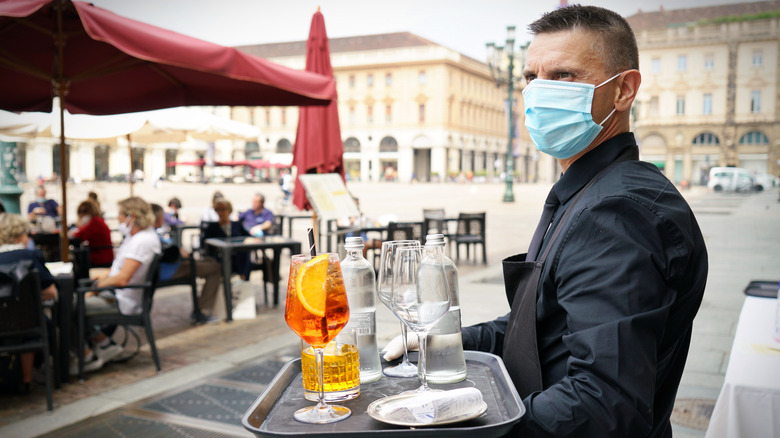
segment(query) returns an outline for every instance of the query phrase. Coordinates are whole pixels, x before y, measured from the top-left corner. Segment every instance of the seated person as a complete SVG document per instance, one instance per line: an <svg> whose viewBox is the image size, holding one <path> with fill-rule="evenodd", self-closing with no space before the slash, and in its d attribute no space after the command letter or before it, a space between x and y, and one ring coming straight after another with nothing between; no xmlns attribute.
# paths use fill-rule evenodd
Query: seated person
<svg viewBox="0 0 780 438"><path fill-rule="evenodd" d="M221 238L242 236L245 237L251 237L249 233L240 222L230 220L230 215L233 211L232 204L227 200L223 198L215 200L214 208L218 215L219 219L217 222L210 222L207 227L203 230L203 239L214 238ZM233 251L231 257L232 271L240 275L243 280L248 280L251 269L251 260L250 253L242 251ZM213 248L209 247L209 255L215 258L221 262L221 252L217 251Z"/></svg>
<svg viewBox="0 0 780 438"><path fill-rule="evenodd" d="M164 219L165 223L169 226L181 225L184 224L184 218L179 216L179 211L182 206L181 201L176 197L174 197L169 200L168 204L169 212L164 212Z"/></svg>
<svg viewBox="0 0 780 438"><path fill-rule="evenodd" d="M192 313L191 317L196 323L217 322L217 318L210 316L216 300L218 290L222 280L222 266L213 257L203 257L195 261L195 273L197 277L205 280L198 302L199 311ZM163 257L160 268L160 280L165 281L182 279L190 277L191 263L181 260L190 256L188 252L182 248L173 246L173 242L162 234L158 233L163 249ZM165 223L165 213L162 207L157 204L150 204L155 218L154 228L159 230ZM168 248L178 248L180 257L168 257Z"/></svg>
<svg viewBox="0 0 780 438"><path fill-rule="evenodd" d="M274 215L270 210L264 207L265 198L262 194L257 193L253 196L252 203L252 208L244 212L239 215L239 220L250 235L257 237L261 237L265 234L272 234L274 222Z"/></svg>
<svg viewBox="0 0 780 438"><path fill-rule="evenodd" d="M104 267L111 266L114 259L114 255L111 238L111 232L100 213L99 206L89 199L80 203L77 208L78 224L77 228L69 230L68 237L72 239L77 239L89 245L89 256L92 267Z"/></svg>
<svg viewBox="0 0 780 438"><path fill-rule="evenodd" d="M214 204L218 199L224 199L224 195L219 191L215 191L212 197L212 202L210 206L204 210L201 216L201 222L216 222L220 219L215 209Z"/></svg>
<svg viewBox="0 0 780 438"><path fill-rule="evenodd" d="M87 200L94 202L97 207L98 211L101 217L103 214L103 212L101 208L97 193L93 191L89 191L91 192L88 192L88 198Z"/></svg>
<svg viewBox="0 0 780 438"><path fill-rule="evenodd" d="M16 262L20 260L32 260L39 274L42 300L49 300L57 298L57 292L54 282L54 278L46 267L40 251L26 249L29 237L27 232L30 224L18 214L2 213L0 217L0 264L6 264ZM34 362L34 352L20 354L22 377L20 392L29 393ZM50 326L49 331L50 336L54 333ZM50 340L50 346L54 345Z"/></svg>
<svg viewBox="0 0 780 438"><path fill-rule="evenodd" d="M129 284L138 284L144 281L155 255L161 252L160 241L153 228L154 217L148 204L140 197L131 197L118 202L118 212L119 228L124 237L109 271L103 275L95 278L97 287L119 287L113 291L88 292L85 297L86 314L96 313L119 312L126 314L139 314L142 310L143 289L137 288L121 288ZM112 342L110 336L113 332L114 327L103 327L98 331L88 335L93 352L88 349L85 350L85 371L92 371L101 368L103 364L109 362L122 352L122 348ZM71 366L71 374L77 374L77 362Z"/></svg>
<svg viewBox="0 0 780 438"><path fill-rule="evenodd" d="M52 218L56 218L60 217L60 207L55 200L46 198L46 190L44 186L38 186L35 191L36 198L28 207L28 217L30 221L36 221L41 216L47 216Z"/></svg>

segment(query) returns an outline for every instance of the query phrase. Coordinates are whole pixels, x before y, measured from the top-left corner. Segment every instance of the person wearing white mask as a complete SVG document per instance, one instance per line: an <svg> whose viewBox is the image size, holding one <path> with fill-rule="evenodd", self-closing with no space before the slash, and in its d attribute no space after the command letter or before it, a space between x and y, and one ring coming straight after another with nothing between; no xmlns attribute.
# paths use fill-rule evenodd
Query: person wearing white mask
<svg viewBox="0 0 780 438"><path fill-rule="evenodd" d="M618 14L600 7L573 5L549 12L529 26L534 38L528 49L523 73L528 85L524 88L525 124L538 150L556 158L563 172L549 193L542 217L527 252L503 260L505 286L510 312L494 320L462 329L464 348L491 352L501 356L527 411L507 436L538 437L672 437L670 418L691 340L692 324L702 300L708 272L707 249L692 210L674 186L653 164L640 161L636 139L629 130L630 110L641 81L636 40L628 22Z"/></svg>
<svg viewBox="0 0 780 438"><path fill-rule="evenodd" d="M88 292L85 301L86 313L119 312L125 314L139 314L142 310L143 290L138 288L120 288L126 285L143 283L155 255L161 252L160 241L153 227L155 218L148 203L139 197L131 197L118 202L118 212L119 228L124 237L109 271L103 275L94 279L97 287L117 286L114 293L104 291L100 293ZM111 341L110 337L114 327L109 327L88 336L96 356L87 351L85 371L93 371L122 353L122 349ZM71 373L77 371L71 363Z"/></svg>

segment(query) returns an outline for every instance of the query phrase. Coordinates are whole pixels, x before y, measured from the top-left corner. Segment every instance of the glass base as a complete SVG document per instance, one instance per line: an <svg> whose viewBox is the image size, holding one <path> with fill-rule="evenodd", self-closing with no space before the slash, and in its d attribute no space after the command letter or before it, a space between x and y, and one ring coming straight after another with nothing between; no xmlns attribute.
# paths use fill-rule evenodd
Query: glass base
<svg viewBox="0 0 780 438"><path fill-rule="evenodd" d="M351 414L350 409L343 406L335 405L324 405L322 406L316 405L300 409L293 414L295 420L303 423L314 424L324 424L337 422L348 418Z"/></svg>
<svg viewBox="0 0 780 438"><path fill-rule="evenodd" d="M392 367L388 367L383 369L383 374L389 377L396 377L403 378L418 377L418 367L410 362L403 362L400 364Z"/></svg>

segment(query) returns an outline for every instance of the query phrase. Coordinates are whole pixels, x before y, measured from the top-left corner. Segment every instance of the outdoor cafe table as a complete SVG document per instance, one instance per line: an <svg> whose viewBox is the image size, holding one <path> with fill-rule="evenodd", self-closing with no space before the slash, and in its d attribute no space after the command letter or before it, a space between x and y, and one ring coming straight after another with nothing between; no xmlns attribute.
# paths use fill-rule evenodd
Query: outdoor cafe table
<svg viewBox="0 0 780 438"><path fill-rule="evenodd" d="M274 306L279 305L279 273L281 250L289 249L291 255L301 253L301 243L291 239L276 235L270 235L259 238L253 238L247 243L245 237L217 238L210 238L205 240L205 244L214 247L222 252L223 281L227 321L232 321L232 293L230 280L232 269L231 255L233 251L247 251L271 249L273 253L272 265L271 269L273 274L273 302Z"/></svg>
<svg viewBox="0 0 780 438"><path fill-rule="evenodd" d="M58 378L56 383L68 382L69 378L70 344L71 338L73 297L75 289L75 281L72 264L67 263L55 262L45 264L51 271L58 293L58 297L52 308L55 326L58 332L56 349L56 353L58 358L59 370L54 374Z"/></svg>
<svg viewBox="0 0 780 438"><path fill-rule="evenodd" d="M773 340L773 329L775 321L777 299L747 296L744 302L736 330L724 383L712 414L706 436L708 438L735 437L780 437L780 342Z"/></svg>

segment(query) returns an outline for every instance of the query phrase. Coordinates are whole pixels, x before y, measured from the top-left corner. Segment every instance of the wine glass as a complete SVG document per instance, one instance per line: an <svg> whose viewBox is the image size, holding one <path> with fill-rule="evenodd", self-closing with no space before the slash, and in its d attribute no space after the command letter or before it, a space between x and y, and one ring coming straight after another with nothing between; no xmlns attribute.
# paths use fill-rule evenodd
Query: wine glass
<svg viewBox="0 0 780 438"><path fill-rule="evenodd" d="M318 403L314 406L303 408L294 413L294 418L300 422L316 424L330 423L346 419L352 412L344 406L329 405L324 402L323 367L324 347L336 337L349 320L349 308L338 254L324 254L319 256L297 255L292 256L285 309L285 322L297 335L314 348L318 386Z"/></svg>
<svg viewBox="0 0 780 438"><path fill-rule="evenodd" d="M428 253L423 259L423 253L420 247L397 247L395 258L395 268L391 304L394 311L401 320L418 335L419 343L419 357L421 385L415 392L433 391L427 385L426 364L427 333L445 316L451 306L451 297L442 262L435 254Z"/></svg>
<svg viewBox="0 0 780 438"><path fill-rule="evenodd" d="M416 240L397 240L393 241L383 241L381 247L380 260L377 283L377 293L379 300L395 314L391 304L395 255L396 248L409 246L416 247L420 247L420 242ZM383 374L390 377L416 377L418 374L417 366L413 365L408 358L407 335L406 325L400 320L403 348L403 359L400 364L392 367L387 367L383 369Z"/></svg>

